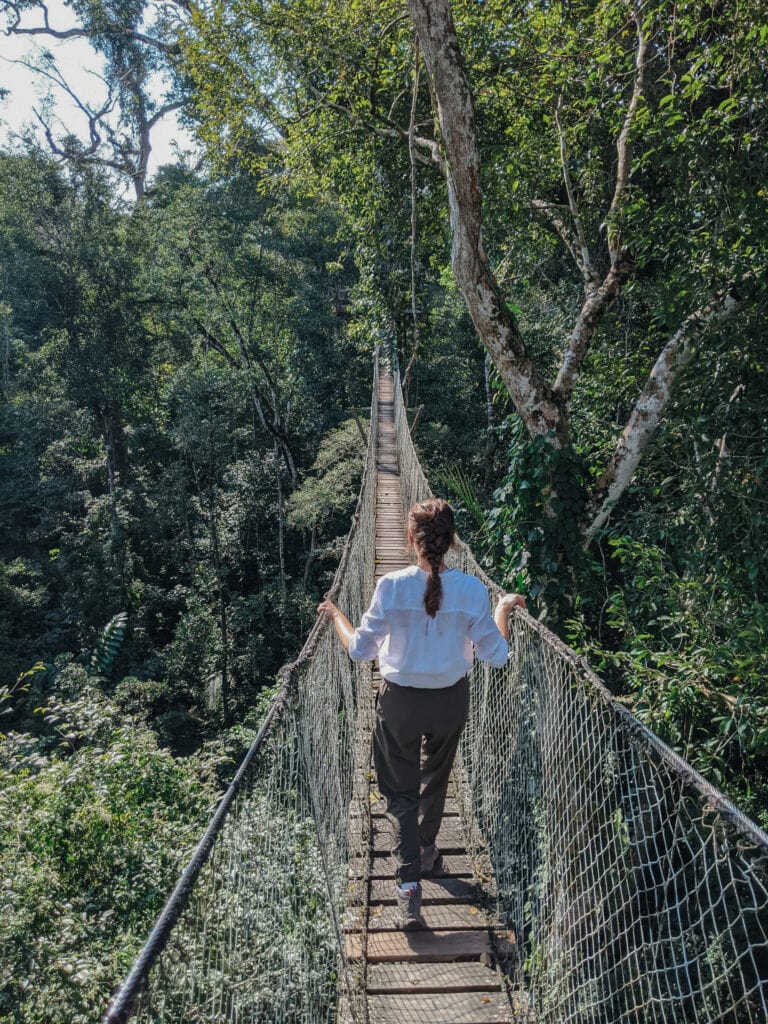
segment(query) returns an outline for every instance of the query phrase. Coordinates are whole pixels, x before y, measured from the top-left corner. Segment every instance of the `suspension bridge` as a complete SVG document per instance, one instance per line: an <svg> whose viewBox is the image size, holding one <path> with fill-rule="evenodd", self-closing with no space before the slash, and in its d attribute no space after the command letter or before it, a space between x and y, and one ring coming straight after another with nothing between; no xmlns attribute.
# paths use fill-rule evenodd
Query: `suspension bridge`
<svg viewBox="0 0 768 1024"><path fill-rule="evenodd" d="M386 821L371 764L371 730L377 674L368 663L352 664L323 618L316 621L297 660L280 672L280 688L265 721L124 984L103 1017L103 1024L283 1024L401 1024L495 1024L759 1022L768 1021L768 836L614 699L584 661L524 611L512 615L509 663L501 670L475 664L469 720L460 747L439 840L447 874L424 883L424 930L404 933L394 928L394 897ZM397 373L381 370L375 362L367 456L356 509L329 597L358 623L379 575L406 565L404 510L432 494L412 444ZM461 543L451 563L482 578L494 600L500 592Z"/></svg>

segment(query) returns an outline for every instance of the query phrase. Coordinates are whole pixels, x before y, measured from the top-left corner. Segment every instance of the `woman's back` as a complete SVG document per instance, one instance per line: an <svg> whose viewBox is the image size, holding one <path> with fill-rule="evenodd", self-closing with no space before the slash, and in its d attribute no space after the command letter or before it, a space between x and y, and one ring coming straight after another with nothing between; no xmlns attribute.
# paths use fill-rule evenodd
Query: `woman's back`
<svg viewBox="0 0 768 1024"><path fill-rule="evenodd" d="M429 573L414 565L386 575L379 580L371 605L350 642L349 651L353 660L365 660L378 656L382 677L398 685L432 689L450 686L468 672L473 662L473 643L480 659L500 667L507 659L507 644L490 613L488 592L480 580L457 569L448 569L441 573L442 592L439 610L433 617L427 614L424 603L424 592Z"/></svg>

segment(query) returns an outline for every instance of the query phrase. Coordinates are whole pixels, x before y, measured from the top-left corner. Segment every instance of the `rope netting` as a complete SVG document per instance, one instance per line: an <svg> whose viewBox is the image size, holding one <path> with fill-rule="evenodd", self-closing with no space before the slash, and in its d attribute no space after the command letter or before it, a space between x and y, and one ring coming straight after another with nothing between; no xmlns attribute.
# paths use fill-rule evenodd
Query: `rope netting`
<svg viewBox="0 0 768 1024"><path fill-rule="evenodd" d="M253 1022L335 1022L340 998L353 1015L362 996L361 980L342 956L343 914L350 901L349 869L362 857L368 826L350 829L350 817L371 815L357 766L370 764L371 666L352 663L326 621L319 616L296 662L281 670L279 691L265 722L132 971L103 1020L112 1024L129 1020L150 1024L249 1024ZM378 372L376 359L368 445L358 501L329 597L359 622L373 589L374 574ZM358 711L357 693L366 694Z"/></svg>
<svg viewBox="0 0 768 1024"><path fill-rule="evenodd" d="M611 1024L622 1022L765 1022L768 1018L768 836L617 702L578 656L529 615L519 612L512 615L509 663L501 670L475 663L470 713L456 770L464 827L480 871L488 871L499 913L516 935L519 956L507 966L517 987L519 1020ZM404 507L432 495L411 442L399 382L395 382L395 415ZM480 577L495 597L501 592L461 544L452 563Z"/></svg>

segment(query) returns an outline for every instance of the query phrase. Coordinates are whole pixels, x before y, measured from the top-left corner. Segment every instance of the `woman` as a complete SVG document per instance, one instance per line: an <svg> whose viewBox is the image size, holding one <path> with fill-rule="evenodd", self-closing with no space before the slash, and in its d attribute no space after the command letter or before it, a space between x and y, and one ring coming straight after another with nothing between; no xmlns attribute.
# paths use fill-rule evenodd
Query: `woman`
<svg viewBox="0 0 768 1024"><path fill-rule="evenodd" d="M382 681L377 697L373 744L378 786L387 803L387 813L394 830L394 857L396 864L396 892L400 928L421 928L421 878L441 870L436 840L442 818L451 768L469 709L469 673L473 660L473 646L479 658L499 668L505 664L508 652L508 615L515 606L526 607L523 597L516 594L502 596L491 617L487 589L477 577L444 566L444 557L455 540L454 514L449 504L440 498L415 504L408 515L408 542L415 547L418 563L380 577L369 608L357 630L330 600L320 604L318 610L332 619L341 642L355 661L379 659Z"/></svg>

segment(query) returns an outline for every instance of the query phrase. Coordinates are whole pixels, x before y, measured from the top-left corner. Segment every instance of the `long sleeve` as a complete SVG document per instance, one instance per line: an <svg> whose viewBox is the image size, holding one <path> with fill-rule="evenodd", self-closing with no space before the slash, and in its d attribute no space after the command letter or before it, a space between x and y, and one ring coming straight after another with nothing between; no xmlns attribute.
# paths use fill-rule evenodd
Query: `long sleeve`
<svg viewBox="0 0 768 1024"><path fill-rule="evenodd" d="M385 579L381 578L377 583L370 606L363 616L359 627L354 631L349 643L349 656L354 661L374 660L378 655L380 646L388 631L386 617L382 608L381 598Z"/></svg>
<svg viewBox="0 0 768 1024"><path fill-rule="evenodd" d="M480 660L490 663L493 667L502 668L506 662L508 655L508 645L491 614L486 590L483 586L483 593L477 615L471 621L469 629L469 636L475 646L475 653Z"/></svg>

